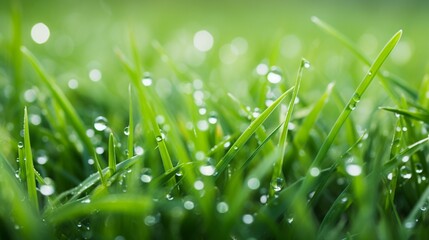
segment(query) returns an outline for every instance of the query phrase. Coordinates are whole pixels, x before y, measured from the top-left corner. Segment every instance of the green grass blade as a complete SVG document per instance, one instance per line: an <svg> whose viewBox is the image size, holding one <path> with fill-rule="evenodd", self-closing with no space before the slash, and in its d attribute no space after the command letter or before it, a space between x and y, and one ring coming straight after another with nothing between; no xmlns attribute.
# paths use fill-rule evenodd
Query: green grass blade
<svg viewBox="0 0 429 240"><path fill-rule="evenodd" d="M24 150L25 152L24 146L22 142L18 143L18 152L19 170L19 177L22 182L25 182L26 180L26 171L25 154Z"/></svg>
<svg viewBox="0 0 429 240"><path fill-rule="evenodd" d="M390 107L380 107L380 109L395 113L401 115L402 115L405 117L411 118L418 121L422 121L426 123L429 123L429 113L427 112L414 112L402 109L398 109Z"/></svg>
<svg viewBox="0 0 429 240"><path fill-rule="evenodd" d="M33 207L38 211L39 211L39 207L38 200L36 184L35 175L34 171L33 158L30 140L30 138L27 109L25 106L24 111L24 134L25 162L27 189L29 200L32 204Z"/></svg>
<svg viewBox="0 0 429 240"><path fill-rule="evenodd" d="M117 50L116 52L118 56L120 61L127 71L137 91L137 94L141 108L141 113L144 119L148 120L151 128L156 138L156 140L161 157L163 165L165 172L173 168L173 164L165 142L165 139L162 134L158 124L156 121L155 114L152 108L149 103L147 93L143 88L139 82L140 77L136 71L132 68L121 51ZM175 185L175 180L172 178L172 184Z"/></svg>
<svg viewBox="0 0 429 240"><path fill-rule="evenodd" d="M93 145L90 139L86 134L86 130L83 123L79 117L76 111L73 106L60 88L55 82L44 70L41 65L31 52L25 47L21 47L21 50L27 58L43 82L48 88L51 94L61 107L62 109L70 120L72 125L80 139L83 143L88 151L89 155L95 158L95 164L98 172L101 175L101 165L98 158ZM105 177L101 176L102 180Z"/></svg>
<svg viewBox="0 0 429 240"><path fill-rule="evenodd" d="M227 166L237 153L249 139L252 135L257 129L268 117L282 101L293 89L293 87L285 92L278 98L265 110L257 117L239 137L224 156L218 163L216 166L216 176L218 176L225 170Z"/></svg>
<svg viewBox="0 0 429 240"><path fill-rule="evenodd" d="M129 96L129 123L128 128L126 131L128 134L128 148L127 157L130 158L134 155L134 123L133 110L132 91L132 87L130 84L129 86L128 92Z"/></svg>
<svg viewBox="0 0 429 240"><path fill-rule="evenodd" d="M52 239L51 233L44 223L43 224L39 214L35 210L33 204L28 201L21 201L26 198L26 194L21 185L17 180L14 174L14 169L0 152L0 186L2 186L0 190L0 201L1 205L0 210L0 219L2 220L1 228L3 233L7 232L13 234L14 239ZM19 232L15 229L19 227ZM1 238L5 237L3 234ZM3 220L7 219L7 221L3 221Z"/></svg>
<svg viewBox="0 0 429 240"><path fill-rule="evenodd" d="M276 162L274 166L272 178L271 182L273 183L279 179L284 179L283 172L282 174L283 165L285 154L287 143L287 136L289 129L288 130L290 120L291 120L296 98L297 98L301 83L304 68L307 68L309 65L308 61L302 58L298 71L295 84L290 102L287 111L287 113L280 137L278 146L281 152L279 158ZM270 189L271 196L273 196L275 192L273 189Z"/></svg>
<svg viewBox="0 0 429 240"><path fill-rule="evenodd" d="M114 138L113 133L110 133L109 137L108 148L108 165L110 173L112 174L116 172L116 156L115 149Z"/></svg>
<svg viewBox="0 0 429 240"><path fill-rule="evenodd" d="M370 68L368 72L357 88L338 118L331 129L321 147L312 164L312 167L319 167L323 162L327 153L333 142L340 130L342 126L347 119L351 112L355 109L363 94L366 90L378 71L381 66L387 58L400 39L403 31L398 31L388 42L379 54ZM303 189L308 188L312 179L312 178L309 172L307 173L308 179L307 177L303 185Z"/></svg>

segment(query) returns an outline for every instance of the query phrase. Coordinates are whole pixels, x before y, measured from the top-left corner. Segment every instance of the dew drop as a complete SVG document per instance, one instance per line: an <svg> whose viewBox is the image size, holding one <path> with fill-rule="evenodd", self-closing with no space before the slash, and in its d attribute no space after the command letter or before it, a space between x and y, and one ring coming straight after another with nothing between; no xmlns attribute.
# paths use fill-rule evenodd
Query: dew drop
<svg viewBox="0 0 429 240"><path fill-rule="evenodd" d="M392 180L393 178L393 174L391 171L389 174L388 172L387 178L388 180Z"/></svg>
<svg viewBox="0 0 429 240"><path fill-rule="evenodd" d="M216 210L220 213L224 213L228 212L229 208L228 204L225 202L219 202L216 207Z"/></svg>
<svg viewBox="0 0 429 240"><path fill-rule="evenodd" d="M135 146L134 149L135 154L138 155L143 155L144 153L144 148L140 146Z"/></svg>
<svg viewBox="0 0 429 240"><path fill-rule="evenodd" d="M91 69L89 73L89 77L91 81L96 82L100 81L102 77L102 73L101 72L99 69Z"/></svg>
<svg viewBox="0 0 429 240"><path fill-rule="evenodd" d="M38 156L37 156L36 160L38 164L43 165L47 163L48 159L48 157L43 153L42 153Z"/></svg>
<svg viewBox="0 0 429 240"><path fill-rule="evenodd" d="M95 130L99 131L103 131L107 129L107 124L108 122L106 118L102 116L98 116L98 118L97 116L94 122L94 126Z"/></svg>
<svg viewBox="0 0 429 240"><path fill-rule="evenodd" d="M346 165L346 172L351 176L356 177L354 176L359 176L362 172L362 167L357 164L353 163Z"/></svg>
<svg viewBox="0 0 429 240"><path fill-rule="evenodd" d="M310 170L310 175L314 177L316 177L320 175L320 169L316 167L312 167Z"/></svg>
<svg viewBox="0 0 429 240"><path fill-rule="evenodd" d="M412 173L409 167L405 166L402 166L400 169L400 174L402 178L407 179L411 179L412 175Z"/></svg>
<svg viewBox="0 0 429 240"><path fill-rule="evenodd" d="M421 173L423 172L423 167L421 163L417 163L415 166L415 169L416 173L420 174Z"/></svg>
<svg viewBox="0 0 429 240"><path fill-rule="evenodd" d="M42 195L48 196L52 195L55 191L55 190L54 186L50 185L44 185L40 186L40 191Z"/></svg>
<svg viewBox="0 0 429 240"><path fill-rule="evenodd" d="M128 136L129 134L129 127L128 126L124 128L124 135Z"/></svg>
<svg viewBox="0 0 429 240"><path fill-rule="evenodd" d="M372 75L372 72L370 71L368 71L367 75L370 76Z"/></svg>
<svg viewBox="0 0 429 240"><path fill-rule="evenodd" d="M255 177L251 178L247 181L247 185L250 189L255 190L259 188L260 186L260 182L258 178L253 178Z"/></svg>
<svg viewBox="0 0 429 240"><path fill-rule="evenodd" d="M211 115L208 119L208 122L211 124L216 124L218 120L216 116L215 115Z"/></svg>
<svg viewBox="0 0 429 240"><path fill-rule="evenodd" d="M293 217L289 217L288 219L287 217L287 222L290 224L292 224L294 220L294 218Z"/></svg>
<svg viewBox="0 0 429 240"><path fill-rule="evenodd" d="M268 195L261 195L260 200L260 201L262 204L266 204L268 200Z"/></svg>
<svg viewBox="0 0 429 240"><path fill-rule="evenodd" d="M261 63L257 65L256 69L256 73L261 76L265 76L268 72L269 71L269 67L264 63Z"/></svg>
<svg viewBox="0 0 429 240"><path fill-rule="evenodd" d="M80 202L86 204L87 204L91 202L92 201L88 198L85 199Z"/></svg>
<svg viewBox="0 0 429 240"><path fill-rule="evenodd" d="M140 178L140 179L143 183L147 183L151 182L152 178L152 173L151 169L147 168L143 168L142 170L142 174Z"/></svg>
<svg viewBox="0 0 429 240"><path fill-rule="evenodd" d="M309 61L305 60L303 64L303 67L307 69L311 67L311 65Z"/></svg>
<svg viewBox="0 0 429 240"><path fill-rule="evenodd" d="M404 163L408 162L410 157L408 156L403 156L402 159L403 164Z"/></svg>
<svg viewBox="0 0 429 240"><path fill-rule="evenodd" d="M275 66L273 66L270 70L267 75L267 80L271 83L275 84L279 83L282 79L282 72L280 68Z"/></svg>
<svg viewBox="0 0 429 240"><path fill-rule="evenodd" d="M166 195L166 199L170 201L174 199L173 195L170 193Z"/></svg>
<svg viewBox="0 0 429 240"><path fill-rule="evenodd" d="M201 173L202 174L206 176L212 176L215 172L215 167L211 165L202 165L204 166L200 166L199 170Z"/></svg>
<svg viewBox="0 0 429 240"><path fill-rule="evenodd" d="M409 222L405 222L404 227L405 225L405 228L409 229L414 228L415 224L415 222L411 221L407 221Z"/></svg>
<svg viewBox="0 0 429 240"><path fill-rule="evenodd" d="M25 146L24 145L23 142L19 141L21 142L18 142L18 148L21 149Z"/></svg>
<svg viewBox="0 0 429 240"><path fill-rule="evenodd" d="M202 30L195 33L193 40L194 47L198 50L202 52L206 52L210 50L213 46L214 40L212 34L206 30Z"/></svg>
<svg viewBox="0 0 429 240"><path fill-rule="evenodd" d="M152 80L150 73L146 72L145 74L144 72L144 75L141 81L144 86L151 86L153 81Z"/></svg>
<svg viewBox="0 0 429 240"><path fill-rule="evenodd" d="M159 135L161 136L156 136L156 141L159 142L163 141L164 139L163 135Z"/></svg>
<svg viewBox="0 0 429 240"><path fill-rule="evenodd" d="M204 183L200 180L198 180L194 182L194 188L197 190L203 190L204 188Z"/></svg>
<svg viewBox="0 0 429 240"><path fill-rule="evenodd" d="M31 30L31 36L34 42L35 42L38 44L42 44L48 41L48 40L50 36L50 31L48 27L43 23L38 23L34 25Z"/></svg>
<svg viewBox="0 0 429 240"><path fill-rule="evenodd" d="M282 178L279 177L277 178L271 182L271 186L275 192L278 192L282 190L285 185L285 180Z"/></svg>
<svg viewBox="0 0 429 240"><path fill-rule="evenodd" d="M149 215L145 217L144 220L145 225L150 226L152 226L156 224L157 222L157 220L155 216Z"/></svg>
<svg viewBox="0 0 429 240"><path fill-rule="evenodd" d="M192 201L188 200L184 202L184 208L188 210L192 210L193 209L195 205Z"/></svg>
<svg viewBox="0 0 429 240"><path fill-rule="evenodd" d="M254 217L250 214L245 214L244 216L243 214L242 220L245 224L249 224L253 223L254 219Z"/></svg>

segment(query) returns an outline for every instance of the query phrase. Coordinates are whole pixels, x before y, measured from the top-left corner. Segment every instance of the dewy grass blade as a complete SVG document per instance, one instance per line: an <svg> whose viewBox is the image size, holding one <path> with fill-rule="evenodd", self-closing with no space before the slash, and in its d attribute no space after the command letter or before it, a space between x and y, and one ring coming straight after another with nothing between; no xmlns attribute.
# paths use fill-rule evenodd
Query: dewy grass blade
<svg viewBox="0 0 429 240"><path fill-rule="evenodd" d="M165 142L165 138L161 131L160 127L156 121L155 113L150 104L148 100L147 92L143 88L139 82L140 76L137 70L134 70L126 59L123 53L117 48L116 52L121 62L127 71L130 76L132 83L134 84L137 91L137 96L140 104L141 116L148 121L153 132L154 133L161 157L163 165L165 172L173 168L173 164ZM171 184L174 185L175 183L175 178L171 179ZM134 53L137 50L133 49ZM138 66L135 67L138 68Z"/></svg>
<svg viewBox="0 0 429 240"><path fill-rule="evenodd" d="M128 91L129 97L129 123L128 128L124 131L128 136L128 146L127 157L130 158L134 155L134 127L133 110L132 91L132 87L130 83Z"/></svg>
<svg viewBox="0 0 429 240"><path fill-rule="evenodd" d="M32 204L35 209L39 210L37 191L36 184L34 169L32 151L31 147L29 130L28 117L27 109L25 106L24 113L24 136L25 160L27 187L28 194L29 200Z"/></svg>
<svg viewBox="0 0 429 240"><path fill-rule="evenodd" d="M109 137L108 148L108 165L110 173L112 174L116 172L116 156L115 149L114 138L113 133L110 133Z"/></svg>
<svg viewBox="0 0 429 240"><path fill-rule="evenodd" d="M294 107L295 103L300 87L304 68L308 68L309 64L307 60L303 59L300 64L298 71L294 88L291 99L288 106L286 118L283 127L279 141L278 148L279 146L280 152L279 158L275 163L272 177L271 182L275 182L279 178L284 179L282 171L284 158L285 153L287 144L287 136L289 129L288 130L290 120L291 120ZM270 191L272 197L275 191L272 189Z"/></svg>
<svg viewBox="0 0 429 240"><path fill-rule="evenodd" d="M93 145L90 139L86 134L86 130L82 122L73 106L67 98L63 92L53 79L51 79L41 66L40 64L31 52L25 47L21 47L21 50L27 58L33 67L40 77L43 82L48 88L53 97L58 103L67 116L70 120L72 125L80 139L83 143L88 151L89 155L95 158L95 163L97 170L101 176L104 183L104 178L102 175L100 162L99 161Z"/></svg>
<svg viewBox="0 0 429 240"><path fill-rule="evenodd" d="M378 71L381 66L387 58L400 39L403 32L400 30L391 38L379 54L366 75L359 85L336 121L328 134L313 162L311 167L320 167L325 159L326 155L337 135L342 126L347 119L351 112L355 109L363 94L366 90ZM302 188L306 192L306 188L310 187L312 180L311 174L308 172Z"/></svg>
<svg viewBox="0 0 429 240"><path fill-rule="evenodd" d="M379 108L390 112L392 112L401 115L405 116L403 117L413 118L413 119L418 121L422 121L426 123L429 123L429 112L414 112L402 109L398 109L389 107L381 107Z"/></svg>
<svg viewBox="0 0 429 240"><path fill-rule="evenodd" d="M270 115L281 102L293 89L293 87L283 93L279 98L278 98L265 110L256 118L238 138L221 160L220 160L216 166L216 171L215 175L218 177L226 168L230 162L236 154L249 139L252 135Z"/></svg>

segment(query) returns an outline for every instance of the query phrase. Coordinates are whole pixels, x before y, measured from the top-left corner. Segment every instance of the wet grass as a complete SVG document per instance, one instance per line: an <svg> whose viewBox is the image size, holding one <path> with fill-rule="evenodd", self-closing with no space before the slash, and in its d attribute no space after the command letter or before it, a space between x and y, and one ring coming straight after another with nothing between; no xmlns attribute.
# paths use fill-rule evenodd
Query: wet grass
<svg viewBox="0 0 429 240"><path fill-rule="evenodd" d="M344 51L343 56L331 51L329 61L316 60L325 45L315 42L310 43L317 48L298 57L289 65L282 61L282 35L265 49L252 50L252 40L238 37L206 52L197 51L191 43L187 45L172 45L153 40L150 47L142 47L136 30L128 30L126 44L111 47L112 65L89 66L89 71L99 69L103 75L92 80L59 71L54 58L24 46L20 36L21 18L19 7L15 6L10 46L4 51L14 55L12 61L1 65L2 75L8 86L2 95L0 131L3 143L0 150L0 235L8 239L291 239L393 239L422 238L427 234L429 183L428 161L429 77L412 84L420 85L419 91L406 81L410 76L396 76L396 69L390 68L389 61L405 33L398 31L389 34L371 59L358 47L355 39L316 17L310 19L320 31L321 38L335 43L335 47ZM178 61L177 51L192 46L188 60ZM346 79L334 81L330 76ZM297 41L289 35L287 41ZM0 43L10 40L2 37Z"/></svg>

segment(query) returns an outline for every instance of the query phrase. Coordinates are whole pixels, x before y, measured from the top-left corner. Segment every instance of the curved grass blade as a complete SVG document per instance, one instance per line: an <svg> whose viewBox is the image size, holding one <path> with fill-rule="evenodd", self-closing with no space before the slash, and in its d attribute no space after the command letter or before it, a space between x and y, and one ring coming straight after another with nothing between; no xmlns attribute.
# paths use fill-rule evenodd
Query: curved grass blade
<svg viewBox="0 0 429 240"><path fill-rule="evenodd" d="M410 229L413 228L416 223L416 219L417 221L419 217L419 214L421 214L422 210L421 210L424 206L428 204L429 194L429 185L420 197L418 201L414 206L410 213L409 213L407 217L403 222L403 224L406 229Z"/></svg>
<svg viewBox="0 0 429 240"><path fill-rule="evenodd" d="M335 28L324 22L317 17L311 17L312 22L319 26L323 30L338 40L364 63L368 66L371 66L371 61L361 53L352 41L335 29ZM385 70L384 72L377 73L382 76L383 84L386 89L391 96L392 97L396 97L392 99L396 101L398 95L392 90L390 86L389 87L383 79L388 79L392 81L396 85L402 89L415 98L416 96L415 92L402 80Z"/></svg>
<svg viewBox="0 0 429 240"><path fill-rule="evenodd" d="M70 121L78 136L85 146L90 156L94 157L97 170L101 177L104 183L104 178L102 175L100 162L99 161L93 145L90 139L86 134L86 130L83 123L79 117L76 111L73 106L60 88L51 77L49 77L33 54L25 47L21 47L21 50L27 58L43 82L48 88L51 94L61 107Z"/></svg>
<svg viewBox="0 0 429 240"><path fill-rule="evenodd" d="M252 135L257 129L262 124L281 102L293 89L293 87L283 93L279 98L278 98L265 110L250 124L246 130L242 133L224 156L218 163L216 166L216 172L215 176L218 177L225 170L227 166L237 153L249 139Z"/></svg>
<svg viewBox="0 0 429 240"><path fill-rule="evenodd" d="M429 113L425 112L414 112L402 109L398 109L390 107L380 107L380 109L395 113L401 115L402 115L405 117L411 118L418 121L422 121L426 123L429 123Z"/></svg>
<svg viewBox="0 0 429 240"><path fill-rule="evenodd" d="M79 198L80 195L100 181L100 174L92 174L83 181L77 186L60 194L57 198L53 200L53 205L60 202L63 199L69 195L73 196L67 201L69 202L73 201L78 198ZM126 160L125 160L121 162L116 165L116 174L117 174L125 170L130 168L132 166L137 162L143 158L143 156L142 155L138 155ZM110 171L109 168L102 169L102 173L105 174Z"/></svg>
<svg viewBox="0 0 429 240"><path fill-rule="evenodd" d="M32 204L32 205L37 211L38 213L39 209L39 208L37 192L35 176L34 169L33 159L31 147L29 130L28 119L27 109L25 106L24 111L24 141L25 163L27 188L29 200Z"/></svg>
<svg viewBox="0 0 429 240"><path fill-rule="evenodd" d="M173 168L173 164L169 153L167 147L166 143L160 128L156 121L155 113L149 103L147 94L139 83L140 76L137 70L133 70L130 64L126 59L123 53L117 48L116 52L122 64L125 68L130 76L132 82L137 90L137 94L141 108L141 113L144 118L148 120L151 128L156 138L163 165L165 172ZM171 179L171 184L174 185L175 183L175 179ZM138 68L138 66L135 67Z"/></svg>
<svg viewBox="0 0 429 240"><path fill-rule="evenodd" d="M26 194L21 185L17 180L14 174L14 169L0 152L0 186L2 186L0 190L0 201L1 205L0 210L0 216L1 220L7 219L9 221L3 222L2 220L1 228L3 233L10 229L14 230L9 232L14 234L15 239L53 239L48 229L42 222L39 214L34 209L33 204L28 201L21 201L26 198ZM16 227L20 227L20 231L16 231ZM5 237L3 234L1 238Z"/></svg>
<svg viewBox="0 0 429 240"><path fill-rule="evenodd" d="M400 39L403 32L400 30L389 40L371 66L368 72L357 88L338 118L331 129L322 145L313 162L311 166L314 167L319 167L323 162L327 153L345 121L346 121L351 112L355 109L362 96L366 90L380 68ZM311 185L314 180L311 175L308 171L302 187L302 191L306 192Z"/></svg>
<svg viewBox="0 0 429 240"><path fill-rule="evenodd" d="M278 178L284 179L282 171L285 154L287 143L287 136L289 129L288 130L289 123L291 119L295 103L300 87L304 68L307 68L309 65L308 61L302 58L298 71L295 84L290 102L288 107L287 112L286 118L284 122L278 146L281 152L279 158L276 162L274 166L271 182L275 182ZM273 196L275 192L271 187L270 191L270 195Z"/></svg>

